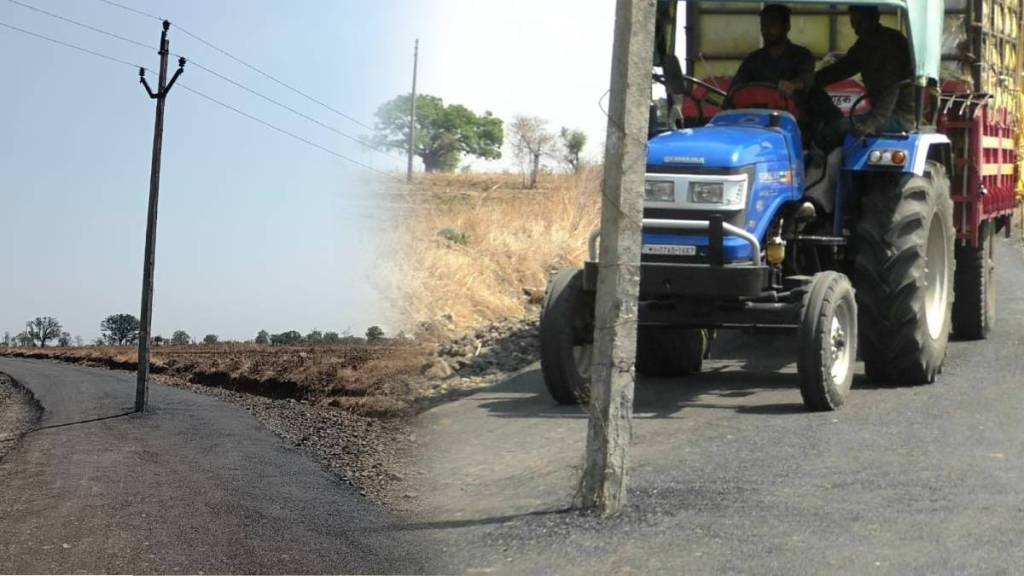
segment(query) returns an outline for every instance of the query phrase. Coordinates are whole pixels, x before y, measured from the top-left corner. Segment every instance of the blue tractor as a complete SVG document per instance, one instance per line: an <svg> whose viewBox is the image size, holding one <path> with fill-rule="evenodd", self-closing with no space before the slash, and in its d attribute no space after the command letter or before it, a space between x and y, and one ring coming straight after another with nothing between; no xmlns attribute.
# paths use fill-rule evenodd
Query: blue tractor
<svg viewBox="0 0 1024 576"><path fill-rule="evenodd" d="M824 157L805 144L806 131L774 88L761 86L740 104L745 87L732 87L728 94L684 71L664 39L674 37L676 2L658 2L657 80L668 87L667 106L680 96L695 103L701 117L674 121L664 108L652 110L644 198L636 372L658 377L679 377L700 370L716 330L740 328L790 328L800 341L797 362L802 399L810 410L837 410L848 397L858 357L862 358L869 380L917 385L932 382L943 366L952 322L955 229L948 173L954 164L950 138L937 130L936 101L943 12L942 0L892 0L867 3L898 14L915 52L916 77L906 79L918 97L916 131L848 136L843 146ZM543 305L540 328L542 370L547 389L559 404L588 401L599 255L596 230L591 239L590 257L582 269L565 270L552 277ZM835 10L835 5L789 1L790 6ZM719 111L705 118L704 110L717 94ZM736 3L702 2L711 6Z"/></svg>

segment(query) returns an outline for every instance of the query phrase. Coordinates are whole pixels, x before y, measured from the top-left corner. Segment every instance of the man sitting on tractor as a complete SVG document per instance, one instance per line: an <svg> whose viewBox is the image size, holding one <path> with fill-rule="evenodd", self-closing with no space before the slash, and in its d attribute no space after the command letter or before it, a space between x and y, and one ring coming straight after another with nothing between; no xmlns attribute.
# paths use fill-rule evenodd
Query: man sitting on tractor
<svg viewBox="0 0 1024 576"><path fill-rule="evenodd" d="M832 104L830 99L823 89L815 85L815 60L813 54L805 47L792 43L789 39L791 12L789 8L780 4L768 4L760 12L761 32L764 46L748 55L741 64L731 83L731 91L734 96L743 89L744 85L768 84L777 88L785 97L790 99L791 111L797 114L804 136L804 145L809 144L814 125L821 125L840 119L843 115Z"/></svg>
<svg viewBox="0 0 1024 576"><path fill-rule="evenodd" d="M872 107L870 113L856 117L850 122L839 119L830 121L819 135L822 146L826 151L840 146L847 132L851 130L859 136L870 133L909 131L914 127L915 107L912 83L904 81L913 78L914 68L907 38L897 30L881 25L879 9L874 6L858 6L849 7L850 23L858 39L846 54L836 62L818 71L815 76L815 86L823 87L860 73Z"/></svg>
<svg viewBox="0 0 1024 576"><path fill-rule="evenodd" d="M803 95L813 85L815 62L813 54L806 48L792 43L787 36L790 30L790 8L780 4L768 4L760 11L760 27L763 40L763 47L749 54L742 62L730 85L735 89L751 83L766 83L775 86L788 97L793 98L798 106L802 105Z"/></svg>

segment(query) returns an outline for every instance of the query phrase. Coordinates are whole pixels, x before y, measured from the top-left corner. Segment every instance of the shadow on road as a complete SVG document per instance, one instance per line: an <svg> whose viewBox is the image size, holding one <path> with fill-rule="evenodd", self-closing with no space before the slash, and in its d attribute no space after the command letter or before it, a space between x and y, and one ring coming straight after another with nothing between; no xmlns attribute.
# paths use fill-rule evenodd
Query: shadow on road
<svg viewBox="0 0 1024 576"><path fill-rule="evenodd" d="M58 424L54 424L45 426L41 426L33 429L29 433L50 429L62 428L77 425L96 422L120 418L136 414L134 410L129 411L113 415L94 418Z"/></svg>
<svg viewBox="0 0 1024 576"><path fill-rule="evenodd" d="M688 408L722 409L744 414L777 415L805 414L806 410L800 398L798 377L796 370L797 343L795 333L779 331L753 334L724 330L713 344L711 357L700 374L670 379L638 378L635 392L634 411L635 418L666 418L679 417L681 411ZM586 418L582 407L556 405L545 390L540 369L534 369L519 374L479 395L480 407L498 417L521 418ZM792 401L779 403L758 402L756 396L762 392L792 390ZM854 380L854 390L879 388L860 374ZM749 396L752 402L747 403L735 401Z"/></svg>

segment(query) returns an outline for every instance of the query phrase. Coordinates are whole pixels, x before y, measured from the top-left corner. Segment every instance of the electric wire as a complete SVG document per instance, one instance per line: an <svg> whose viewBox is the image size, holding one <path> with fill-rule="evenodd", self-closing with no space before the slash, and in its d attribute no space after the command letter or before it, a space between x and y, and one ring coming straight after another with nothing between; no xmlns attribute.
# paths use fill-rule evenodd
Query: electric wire
<svg viewBox="0 0 1024 576"><path fill-rule="evenodd" d="M374 128L366 123L343 112L315 97L289 84L256 66L251 64L196 34L172 22L172 26L188 36L227 57L272 81L333 113L352 122L365 129L374 130ZM155 15L135 9L111 0L97 0L106 4L146 17L160 21L164 20Z"/></svg>
<svg viewBox="0 0 1024 576"><path fill-rule="evenodd" d="M142 16L147 17L154 19L158 21L163 21L163 19L157 16L134 8L115 2L111 0L99 0L99 1L107 4Z"/></svg>
<svg viewBox="0 0 1024 576"><path fill-rule="evenodd" d="M380 154L396 159L405 159L398 155L380 148L365 140L347 133L268 96L252 88L234 80L190 58L186 58L191 65L256 96L336 134L355 142ZM45 15L80 27L98 33L144 48L155 50L155 48L146 44L76 20L25 3L18 0L7 0L8 2ZM127 9L125 6L106 0L99 0L106 3ZM178 26L174 27L189 35L194 36ZM174 56L185 57L175 52Z"/></svg>
<svg viewBox="0 0 1024 576"><path fill-rule="evenodd" d="M177 86L200 97L217 104L242 116L306 144L367 170L392 179L403 184L404 180L359 161L279 127L243 111L233 106L179 82ZM151 70L128 61L31 31L0 21L0 27L12 30L96 57L136 69Z"/></svg>
<svg viewBox="0 0 1024 576"><path fill-rule="evenodd" d="M172 23L172 26L201 43L261 75L287 89L328 110L368 130L373 130L373 127L341 111L277 78L249 63L220 48L195 34L192 33L178 25Z"/></svg>
<svg viewBox="0 0 1024 576"><path fill-rule="evenodd" d="M224 102L179 82L177 86L200 97L234 112L248 119L327 153L378 174L404 183L404 181L386 172L379 170L359 161L277 126L241 110Z"/></svg>
<svg viewBox="0 0 1024 576"><path fill-rule="evenodd" d="M18 0L7 0L8 2L62 21L114 38L144 48L152 50L156 50L157 48L135 40L104 30L90 25L32 5L21 2Z"/></svg>
<svg viewBox="0 0 1024 576"><path fill-rule="evenodd" d="M405 158L375 146L369 142L356 136L349 134L264 94L252 88L234 80L193 60L187 59L190 64L216 77L302 118L334 133L390 158L403 159Z"/></svg>
<svg viewBox="0 0 1024 576"><path fill-rule="evenodd" d="M137 70L138 69L149 70L144 67L119 58L98 52L76 45L18 27L0 21L0 26L59 45L114 62L125 65Z"/></svg>

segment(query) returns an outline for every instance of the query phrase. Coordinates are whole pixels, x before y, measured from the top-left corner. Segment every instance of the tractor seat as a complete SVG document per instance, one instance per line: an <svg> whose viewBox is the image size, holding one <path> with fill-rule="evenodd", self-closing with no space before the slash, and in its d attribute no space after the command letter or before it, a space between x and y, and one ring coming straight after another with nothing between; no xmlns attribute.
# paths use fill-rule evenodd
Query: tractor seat
<svg viewBox="0 0 1024 576"><path fill-rule="evenodd" d="M850 116L852 107L858 98L866 94L866 90L861 82L851 79L846 79L827 86L825 90L831 99L833 103L842 113L845 118ZM864 114L869 112L871 108L868 100L863 98L857 106L857 110L853 111L856 114Z"/></svg>
<svg viewBox="0 0 1024 576"><path fill-rule="evenodd" d="M700 117L699 111L696 103L692 98L682 97L681 114L685 121L686 125L696 125ZM706 84L717 87L726 92L728 92L731 82L731 77L723 76L715 76L702 79ZM720 108L710 103L710 101L705 101L704 107L704 120L708 121L720 112ZM693 93L695 97L700 98L704 97L707 91L704 87L698 85L694 87Z"/></svg>

